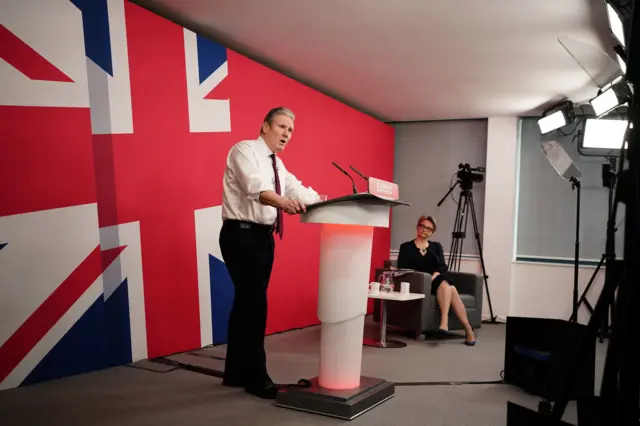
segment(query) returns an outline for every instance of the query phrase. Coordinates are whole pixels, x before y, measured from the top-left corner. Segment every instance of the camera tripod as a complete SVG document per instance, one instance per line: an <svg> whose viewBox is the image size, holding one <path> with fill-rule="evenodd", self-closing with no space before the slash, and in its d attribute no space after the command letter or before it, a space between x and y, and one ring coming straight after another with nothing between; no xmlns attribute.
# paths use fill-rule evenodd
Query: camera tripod
<svg viewBox="0 0 640 426"><path fill-rule="evenodd" d="M608 272L613 269L613 263L616 259L615 246L615 236L616 228L615 226L616 210L614 202L614 194L616 182L616 168L615 157L608 157L609 165L603 165L603 183L605 187L609 188L608 205L608 215L606 231L606 241L605 250L596 268L580 298L569 320L571 322L577 322L577 311L582 303L586 305L591 315L593 315L594 311L587 298L587 294L596 278L601 267L605 264L605 279ZM609 327L609 318L605 314L600 330L600 343L603 343L605 335ZM613 317L613 310L614 306L612 303L611 308L611 314Z"/></svg>
<svg viewBox="0 0 640 426"><path fill-rule="evenodd" d="M485 266L476 217L475 207L472 190L472 182L463 180L458 180L449 190L437 205L439 207L458 184L461 188L460 197L454 223L454 229L452 233L452 240L448 264L451 270L456 271L460 270L462 254L462 246L466 236L467 222L470 211L471 215L474 235L476 241L482 269L485 287L490 313L490 322L495 324L497 322L493 312L490 294L488 286L488 277Z"/></svg>

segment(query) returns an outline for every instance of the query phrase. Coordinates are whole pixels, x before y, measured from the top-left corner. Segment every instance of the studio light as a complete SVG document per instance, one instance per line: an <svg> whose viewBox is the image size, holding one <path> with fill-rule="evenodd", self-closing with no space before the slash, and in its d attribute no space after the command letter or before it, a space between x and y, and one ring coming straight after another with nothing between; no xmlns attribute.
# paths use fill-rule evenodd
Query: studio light
<svg viewBox="0 0 640 426"><path fill-rule="evenodd" d="M573 122L575 118L575 113L573 109L573 105L571 101L566 101L544 112L543 117L538 120L539 127L542 134L545 134L557 129L561 128Z"/></svg>
<svg viewBox="0 0 640 426"><path fill-rule="evenodd" d="M628 124L628 120L612 119L587 119L585 125L582 143L582 148L589 149L596 149L612 151L620 150L625 139ZM629 144L625 142L625 151Z"/></svg>
<svg viewBox="0 0 640 426"><path fill-rule="evenodd" d="M618 63L619 66L622 71L622 72L626 74L626 64L623 59L619 56L621 55L616 55Z"/></svg>
<svg viewBox="0 0 640 426"><path fill-rule="evenodd" d="M615 45L614 50L618 64L624 75L625 73L626 75L626 53L624 49L621 45Z"/></svg>
<svg viewBox="0 0 640 426"><path fill-rule="evenodd" d="M610 29L614 36L623 47L626 47L625 40L624 27L621 19L618 13L611 4L607 3L606 5L609 25Z"/></svg>
<svg viewBox="0 0 640 426"><path fill-rule="evenodd" d="M553 113L538 120L538 124L540 128L541 133L544 134L562 127L566 125L567 123L566 119L562 111L558 111Z"/></svg>
<svg viewBox="0 0 640 426"><path fill-rule="evenodd" d="M630 86L624 78L621 77L613 81L609 87L603 90L593 99L590 102L592 108L596 117L600 117L606 114L629 101L632 95Z"/></svg>

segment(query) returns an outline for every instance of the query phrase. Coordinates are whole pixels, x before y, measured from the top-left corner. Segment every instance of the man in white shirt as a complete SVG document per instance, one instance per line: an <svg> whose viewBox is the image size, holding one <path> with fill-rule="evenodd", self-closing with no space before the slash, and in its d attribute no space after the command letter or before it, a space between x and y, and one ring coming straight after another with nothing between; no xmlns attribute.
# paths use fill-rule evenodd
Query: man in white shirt
<svg viewBox="0 0 640 426"><path fill-rule="evenodd" d="M223 179L222 228L219 241L222 255L235 289L235 297L229 321L224 385L245 387L247 392L263 398L275 399L279 386L273 383L267 372L264 346L267 312L267 289L274 259L274 232L282 238L284 232L283 211L289 214L295 214L306 211L306 205L320 201L319 194L312 189L304 187L285 167L282 161L276 154L282 151L290 141L294 126L295 115L287 108L277 107L268 112L262 124L258 139L241 141L232 147L228 155Z"/></svg>

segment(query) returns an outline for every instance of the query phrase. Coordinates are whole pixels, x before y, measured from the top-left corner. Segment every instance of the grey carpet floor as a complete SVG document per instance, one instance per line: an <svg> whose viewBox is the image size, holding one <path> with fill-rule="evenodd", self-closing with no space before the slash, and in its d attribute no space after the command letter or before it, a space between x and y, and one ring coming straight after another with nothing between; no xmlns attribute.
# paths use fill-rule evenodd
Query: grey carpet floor
<svg viewBox="0 0 640 426"><path fill-rule="evenodd" d="M504 361L504 325L484 325L478 333L478 344L472 348L462 345L462 337L443 340L429 339L419 342L391 332L389 338L405 341L409 346L399 349L384 349L363 347L363 374L396 382L452 382L448 385L397 386L395 397L350 422L276 407L273 402L252 397L241 390L222 387L219 378L180 369L175 369L147 362L113 368L16 389L0 392L0 425L15 425L117 425L121 426L168 425L190 426L195 425L336 425L341 424L377 426L382 425L506 425L507 400L535 409L540 399L510 385L500 384L460 384L456 382L492 381L499 380ZM269 371L275 381L295 381L316 376L318 363L319 326L266 337ZM169 357L182 363L217 370L223 370L225 346L215 346ZM600 382L607 342L597 345L596 392ZM570 403L563 420L576 424L575 403ZM372 335L378 331L369 317L365 334Z"/></svg>

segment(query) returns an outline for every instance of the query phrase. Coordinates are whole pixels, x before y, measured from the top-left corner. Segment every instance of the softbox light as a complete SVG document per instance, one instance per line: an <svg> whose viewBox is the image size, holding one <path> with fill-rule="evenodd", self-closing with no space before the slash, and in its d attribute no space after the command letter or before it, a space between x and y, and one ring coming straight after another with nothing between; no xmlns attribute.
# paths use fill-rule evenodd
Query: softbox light
<svg viewBox="0 0 640 426"><path fill-rule="evenodd" d="M616 108L628 102L632 95L630 87L626 80L623 78L615 79L609 87L603 90L593 99L589 102L592 108L596 117L600 117L610 112Z"/></svg>
<svg viewBox="0 0 640 426"><path fill-rule="evenodd" d="M543 115L544 116L537 121L542 134L545 134L563 127L571 123L575 120L575 113L573 109L573 105L571 101L566 101L546 111Z"/></svg>
<svg viewBox="0 0 640 426"><path fill-rule="evenodd" d="M619 14L615 8L609 3L606 4L607 13L608 17L609 27L614 36L620 44L624 47L626 47L625 33L623 23L621 18Z"/></svg>
<svg viewBox="0 0 640 426"><path fill-rule="evenodd" d="M614 47L614 50L619 67L623 74L626 74L626 65L627 57L624 48L620 45L619 44Z"/></svg>
<svg viewBox="0 0 640 426"><path fill-rule="evenodd" d="M586 120L582 139L580 142L580 151L587 150L594 154L611 155L612 152L619 152L622 146L627 133L628 121L620 119L591 119ZM624 141L625 151L629 144Z"/></svg>

